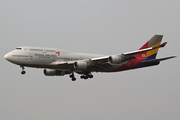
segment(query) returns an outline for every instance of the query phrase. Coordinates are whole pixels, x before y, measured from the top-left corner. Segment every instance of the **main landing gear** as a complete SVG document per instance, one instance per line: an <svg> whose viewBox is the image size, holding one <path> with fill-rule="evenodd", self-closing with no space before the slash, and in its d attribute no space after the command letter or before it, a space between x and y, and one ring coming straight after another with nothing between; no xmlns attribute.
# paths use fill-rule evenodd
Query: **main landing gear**
<svg viewBox="0 0 180 120"><path fill-rule="evenodd" d="M85 79L85 80L89 78L93 78L93 76L90 72L86 72L84 73L83 74L83 75L80 76L81 79ZM76 81L76 79L74 75L74 72L72 72L72 74L68 77L70 77L72 81ZM82 73L81 73L81 74L82 74Z"/></svg>
<svg viewBox="0 0 180 120"><path fill-rule="evenodd" d="M22 74L23 75L27 72L23 70L25 69L24 66L19 66L22 67L21 75Z"/></svg>
<svg viewBox="0 0 180 120"><path fill-rule="evenodd" d="M83 75L79 77L82 79L84 79L93 78L93 75L89 72L88 72Z"/></svg>
<svg viewBox="0 0 180 120"><path fill-rule="evenodd" d="M74 74L73 72L70 76L70 78L73 80L71 81L76 81L76 79L74 75Z"/></svg>

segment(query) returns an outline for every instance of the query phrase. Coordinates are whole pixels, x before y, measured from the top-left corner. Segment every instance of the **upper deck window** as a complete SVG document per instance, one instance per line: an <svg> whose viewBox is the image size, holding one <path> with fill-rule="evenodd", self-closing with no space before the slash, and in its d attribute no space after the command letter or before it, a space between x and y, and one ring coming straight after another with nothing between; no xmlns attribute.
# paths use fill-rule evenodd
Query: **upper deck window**
<svg viewBox="0 0 180 120"><path fill-rule="evenodd" d="M32 51L43 51L40 49L29 49Z"/></svg>
<svg viewBox="0 0 180 120"><path fill-rule="evenodd" d="M21 48L16 48L17 50L21 50Z"/></svg>
<svg viewBox="0 0 180 120"><path fill-rule="evenodd" d="M46 50L46 52L56 52L53 50Z"/></svg>

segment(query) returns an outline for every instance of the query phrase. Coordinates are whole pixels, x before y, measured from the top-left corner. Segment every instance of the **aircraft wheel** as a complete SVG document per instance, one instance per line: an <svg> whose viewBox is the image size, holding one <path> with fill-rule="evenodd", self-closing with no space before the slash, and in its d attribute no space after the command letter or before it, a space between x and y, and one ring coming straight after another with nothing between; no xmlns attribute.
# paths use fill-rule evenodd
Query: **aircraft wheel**
<svg viewBox="0 0 180 120"><path fill-rule="evenodd" d="M79 77L82 79L84 79L84 75L83 75Z"/></svg>
<svg viewBox="0 0 180 120"><path fill-rule="evenodd" d="M72 78L72 81L76 81L76 78Z"/></svg>
<svg viewBox="0 0 180 120"><path fill-rule="evenodd" d="M90 75L87 77L92 78L93 78L93 75Z"/></svg>
<svg viewBox="0 0 180 120"><path fill-rule="evenodd" d="M73 72L72 74L68 76L71 78L75 78L74 75L74 73Z"/></svg>
<svg viewBox="0 0 180 120"><path fill-rule="evenodd" d="M21 74L23 75L27 72L24 71L22 71Z"/></svg>
<svg viewBox="0 0 180 120"><path fill-rule="evenodd" d="M86 76L84 76L84 79L88 79L88 77Z"/></svg>

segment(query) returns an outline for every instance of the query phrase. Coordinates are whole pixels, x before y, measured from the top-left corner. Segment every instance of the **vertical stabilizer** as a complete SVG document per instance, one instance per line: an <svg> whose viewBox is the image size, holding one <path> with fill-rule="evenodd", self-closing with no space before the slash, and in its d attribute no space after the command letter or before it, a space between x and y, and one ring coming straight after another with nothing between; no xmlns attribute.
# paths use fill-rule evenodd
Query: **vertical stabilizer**
<svg viewBox="0 0 180 120"><path fill-rule="evenodd" d="M139 50L151 47L156 47L160 46L162 39L163 35L154 35L151 39L142 46ZM146 54L146 58L153 59L155 59L158 51L160 49L154 49L156 50L148 51Z"/></svg>

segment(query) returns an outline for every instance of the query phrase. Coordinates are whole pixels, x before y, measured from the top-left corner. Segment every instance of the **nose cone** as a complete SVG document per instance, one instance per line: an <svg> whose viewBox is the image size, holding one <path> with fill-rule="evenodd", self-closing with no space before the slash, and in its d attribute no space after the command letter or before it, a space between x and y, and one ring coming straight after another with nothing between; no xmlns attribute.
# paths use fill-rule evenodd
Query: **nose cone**
<svg viewBox="0 0 180 120"><path fill-rule="evenodd" d="M10 62L14 61L13 60L12 55L11 53L13 52L11 52L7 53L5 56L4 54L4 58Z"/></svg>
<svg viewBox="0 0 180 120"><path fill-rule="evenodd" d="M12 51L10 52L5 55L4 56L5 59L10 62L16 64L18 61L18 57L14 58L16 57L13 57L14 51Z"/></svg>
<svg viewBox="0 0 180 120"><path fill-rule="evenodd" d="M8 52L4 57L6 60L10 60L9 59L10 56Z"/></svg>

